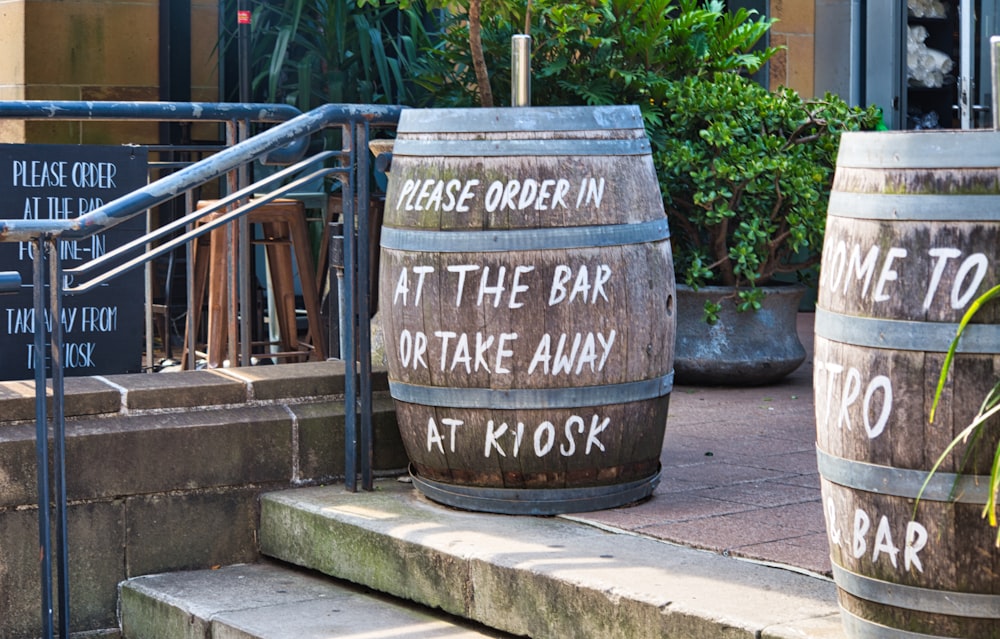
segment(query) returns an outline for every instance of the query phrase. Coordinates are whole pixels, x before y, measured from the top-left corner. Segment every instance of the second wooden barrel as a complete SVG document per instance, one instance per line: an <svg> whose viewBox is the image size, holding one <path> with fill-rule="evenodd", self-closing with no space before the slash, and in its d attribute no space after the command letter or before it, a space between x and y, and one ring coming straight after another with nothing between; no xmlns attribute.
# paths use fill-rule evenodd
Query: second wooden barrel
<svg viewBox="0 0 1000 639"><path fill-rule="evenodd" d="M1000 233L1000 133L977 131L847 133L843 135L829 207L816 312L814 376L819 471L834 573L848 637L914 639L930 637L1000 639L1000 551L995 544L995 532L981 516L988 489L987 476L1000 436L995 420L969 455L969 465L959 468L968 447L961 447L935 474L915 510L915 501L931 468L952 439L972 420L985 396L1000 377L1000 306L987 307L964 337L935 423L929 423L929 411L944 357L963 314L975 297L1000 281L997 263Z"/></svg>
<svg viewBox="0 0 1000 639"><path fill-rule="evenodd" d="M466 509L510 513L547 514L612 507L647 497L655 487L671 388L674 332L674 277L667 224L641 115L636 107L406 110L402 115L394 148L381 241L380 302L391 389L415 484L433 500Z"/></svg>

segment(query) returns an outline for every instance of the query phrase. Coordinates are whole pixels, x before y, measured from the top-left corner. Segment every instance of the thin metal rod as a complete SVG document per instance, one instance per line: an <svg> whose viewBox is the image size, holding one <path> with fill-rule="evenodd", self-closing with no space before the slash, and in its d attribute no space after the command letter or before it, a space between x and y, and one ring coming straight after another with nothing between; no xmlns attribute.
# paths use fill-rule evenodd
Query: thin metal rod
<svg viewBox="0 0 1000 639"><path fill-rule="evenodd" d="M975 19L972 0L960 0L959 5L960 20L959 31L959 41L965 45L961 50L959 62L960 72L959 85L959 104L960 126L963 130L973 128L973 114L974 90L973 86L974 62L972 52L974 40L973 36L974 24Z"/></svg>
<svg viewBox="0 0 1000 639"><path fill-rule="evenodd" d="M239 216L238 225L238 295L237 304L239 315L238 331L239 339L239 359L231 358L232 365L249 366L252 336L250 319L253 307L251 300L251 244L249 216ZM237 171L237 190L241 191L250 188L250 164L242 164ZM250 132L250 123L244 119L238 123L237 130L238 142L248 139ZM235 347L230 351L235 354ZM247 27L249 33L249 25L242 25Z"/></svg>
<svg viewBox="0 0 1000 639"><path fill-rule="evenodd" d="M243 205L229 210L196 227L190 222L187 229L183 234L160 244L154 249L143 253L121 264L98 275L67 288L65 292L75 294L88 291L98 285L111 280L148 261L164 254L190 241L228 224L262 205L272 201L319 177L323 177L342 169L328 168L315 171L280 188L254 198ZM79 267L64 271L75 277L96 270L93 266L98 260L94 260ZM198 210L190 219L195 220L223 207L223 199L215 204ZM124 246L114 250L119 253L114 257L121 257ZM103 260L109 253L97 259ZM236 200L229 198L228 203Z"/></svg>
<svg viewBox="0 0 1000 639"><path fill-rule="evenodd" d="M342 356L345 362L345 486L348 491L357 492L358 431L357 416L357 313L356 303L358 288L357 255L358 241L356 231L356 218L355 214L357 174L356 151L353 141L353 127L344 127L343 134L344 150L349 152L348 164L350 168L346 191L342 197L342 204L344 228L344 270L346 294L342 311L345 317L345 342L346 348Z"/></svg>
<svg viewBox="0 0 1000 639"><path fill-rule="evenodd" d="M373 456L371 415L372 411L371 380L371 285L371 252L369 240L373 231L370 224L370 213L368 133L367 123L358 123L355 127L355 134L353 148L357 149L357 198L359 214L358 221L358 284L357 288L358 302L358 334L357 345L359 365L360 421L360 458L362 489L368 491L373 490Z"/></svg>
<svg viewBox="0 0 1000 639"><path fill-rule="evenodd" d="M148 370L152 370L155 363L153 336L153 283L154 277L152 260L145 262L144 275L145 283L144 300L145 349L146 355L146 365ZM145 227L146 231L145 237L150 237L152 233L151 211L147 210ZM146 242L147 251L152 249L152 243ZM168 339L169 331L168 325L164 339ZM165 322L169 325L169 316Z"/></svg>
<svg viewBox="0 0 1000 639"><path fill-rule="evenodd" d="M363 117L373 125L389 126L397 122L402 108L393 106L328 104L258 134L241 144L231 147L203 160L103 205L76 218L65 220L46 220L0 219L0 241L29 241L41 234L59 235L63 239L83 239L123 222L146 210L178 196L187 189L194 188L223 175L243 164L283 148L294 142L326 128Z"/></svg>
<svg viewBox="0 0 1000 639"><path fill-rule="evenodd" d="M190 190L185 191L187 215L174 221L161 226L148 236L144 236L131 241L75 268L67 269L67 273L77 276L82 276L95 271L112 262L116 262L124 256L137 250L146 253L150 250L149 244L171 235L182 228L188 228L193 223L204 218L209 214L218 211L251 195L255 189L263 189L303 170L309 166L322 162L336 153L332 152L324 152L287 168L238 191L223 197L210 206L195 211L193 203L193 195ZM330 169L320 169L296 180L292 183L267 192L288 193L291 185L302 185L315 178L328 173ZM205 224L213 224L212 229L222 225L223 221L216 224L209 222ZM271 201L266 194L256 199ZM219 218L213 216L213 221L217 223Z"/></svg>
<svg viewBox="0 0 1000 639"><path fill-rule="evenodd" d="M45 256L48 244L40 238L33 242L34 255L33 270L34 331L33 360L35 379L36 448L39 546L40 550L42 634L45 639L52 639L54 630L53 595L51 545L51 525L47 410L45 344L46 333L45 310Z"/></svg>
<svg viewBox="0 0 1000 639"><path fill-rule="evenodd" d="M185 340L187 362L181 364L188 370L195 370L196 362L196 347L197 337L194 333L194 323L195 314L201 312L200 307L195 309L195 272L194 261L197 248L197 237L192 235L195 229L193 215L189 215L182 220L185 225L185 237L179 238L184 241L185 248L186 294L187 306ZM185 195L185 211L193 211L194 205L194 198L192 190L186 190ZM173 250L172 246L165 250ZM190 236L190 241L184 238Z"/></svg>
<svg viewBox="0 0 1000 639"><path fill-rule="evenodd" d="M60 636L67 639L70 635L70 599L67 500L65 450L64 374L62 308L62 267L59 246L60 242L57 238L49 240L49 258L50 276L49 281L51 330L50 335L50 355L53 401L53 450L55 513L57 555L56 559L58 580L58 605Z"/></svg>
<svg viewBox="0 0 1000 639"><path fill-rule="evenodd" d="M237 245L239 232L237 220L225 226L225 269L226 331L226 357L232 366L239 366L236 360L238 333L238 317L239 309L237 276L239 258ZM239 171L244 165L240 164L227 174L227 193L233 193L240 190ZM240 142L237 123L232 123L227 126L227 142L234 146ZM209 367L221 366L223 362L212 362L210 352ZM240 204L245 204L241 199Z"/></svg>
<svg viewBox="0 0 1000 639"><path fill-rule="evenodd" d="M996 35L990 37L992 100L991 107L992 115L992 122L994 130L1000 130L1000 36Z"/></svg>

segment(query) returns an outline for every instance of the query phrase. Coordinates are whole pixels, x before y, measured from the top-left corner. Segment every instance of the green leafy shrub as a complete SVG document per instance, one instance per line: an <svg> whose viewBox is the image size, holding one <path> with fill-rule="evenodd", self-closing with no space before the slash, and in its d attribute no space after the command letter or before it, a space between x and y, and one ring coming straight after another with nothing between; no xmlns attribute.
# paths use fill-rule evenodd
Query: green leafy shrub
<svg viewBox="0 0 1000 639"><path fill-rule="evenodd" d="M711 77L690 77L669 84L662 98L670 113L662 128L666 135L661 149L653 154L672 231L677 280L695 288L708 284L739 287L740 310L757 309L762 293L756 285L768 283L778 274L795 273L804 276L819 262L827 207L841 131L871 129L879 123L878 110L850 108L842 99L829 94L822 99L803 100L791 89L771 91L736 73L717 73ZM718 310L716 302L706 308L710 320Z"/></svg>
<svg viewBox="0 0 1000 639"><path fill-rule="evenodd" d="M845 130L872 129L880 122L876 109L854 109L834 95L806 102L790 89L770 91L749 79L777 50L759 44L773 22L745 9L728 12L722 0L533 0L531 16L525 16L525 3L502 0L483 0L482 46L490 67L490 84L495 101L510 100L510 41L528 18L532 40L532 104L545 106L635 104L641 108L672 230L677 280L697 288L710 283L734 287L741 310L756 309L763 294L757 287L787 272L807 278L819 258L840 133ZM459 9L443 26L440 42L413 66L416 81L433 97L432 106L477 106L479 94L470 51L468 15ZM707 319L716 319L718 301L706 305Z"/></svg>
<svg viewBox="0 0 1000 639"><path fill-rule="evenodd" d="M559 0L532 0L529 31L532 38L532 104L549 106L574 105L638 104L649 124L654 127L663 121L660 101L667 82L691 76L706 77L718 71L756 72L777 50L773 48L754 48L773 23L743 9L727 13L721 0L600 0L588 2L566 2ZM414 68L416 81L425 88L434 106L477 107L479 91L472 68L467 13L459 9L447 17L441 31L441 40ZM490 65L490 84L498 105L510 104L510 36L525 31L525 3L494 0L484 6L482 32L483 48Z"/></svg>

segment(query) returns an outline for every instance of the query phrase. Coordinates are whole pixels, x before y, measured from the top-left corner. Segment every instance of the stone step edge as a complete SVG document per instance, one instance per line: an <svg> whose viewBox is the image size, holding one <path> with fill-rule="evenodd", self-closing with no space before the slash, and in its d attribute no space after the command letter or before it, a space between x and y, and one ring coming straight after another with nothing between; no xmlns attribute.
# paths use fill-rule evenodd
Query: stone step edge
<svg viewBox="0 0 1000 639"><path fill-rule="evenodd" d="M163 373L144 373L66 378L64 385L64 414L69 419L80 417L108 417L196 409L200 410L221 409L239 405L261 405L279 403L302 403L319 399L343 398L345 365L340 359L327 361ZM0 382L0 424L34 423L36 413L34 380ZM385 370L373 370L372 383L373 392L384 393L389 389ZM50 411L52 404L52 388L48 392Z"/></svg>
<svg viewBox="0 0 1000 639"><path fill-rule="evenodd" d="M119 618L122 635L131 639L153 639L163 637L179 639L317 639L335 636L399 636L401 628L407 639L431 639L446 636L450 639L481 639L496 636L456 624L454 620L432 615L429 611L369 594L354 586L341 584L320 576L264 560L258 563L228 566L213 570L187 571L137 577L119 584Z"/></svg>
<svg viewBox="0 0 1000 639"><path fill-rule="evenodd" d="M407 485L396 482L379 482L374 492L346 493L341 486L289 490L262 495L260 541L263 554L475 621L501 631L536 638L588 637L640 639L669 636L788 639L826 639L843 636L833 581L635 536L617 534L558 517L523 517L462 512L431 503Z"/></svg>

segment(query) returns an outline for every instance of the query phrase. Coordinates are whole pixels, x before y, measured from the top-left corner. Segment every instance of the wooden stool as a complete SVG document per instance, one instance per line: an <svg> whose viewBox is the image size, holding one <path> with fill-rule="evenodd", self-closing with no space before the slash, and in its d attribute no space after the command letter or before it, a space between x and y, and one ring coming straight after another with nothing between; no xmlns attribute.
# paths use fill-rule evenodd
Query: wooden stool
<svg viewBox="0 0 1000 639"><path fill-rule="evenodd" d="M254 354L264 357L285 358L295 361L326 359L326 348L321 319L316 272L306 226L304 205L296 200L278 199L262 205L247 214L249 223L261 225L263 239L252 239L251 243L265 245L277 317L280 339L278 353L263 352ZM194 309L200 309L189 318L188 329L197 336L207 281L208 295L208 326L207 345L208 365L211 369L222 365L226 349L228 316L226 299L228 292L226 268L227 251L225 227L211 231L208 246L199 242L194 261ZM308 340L305 344L298 340L294 275L292 260L294 251L308 324ZM198 209L216 204L211 200L198 201Z"/></svg>

